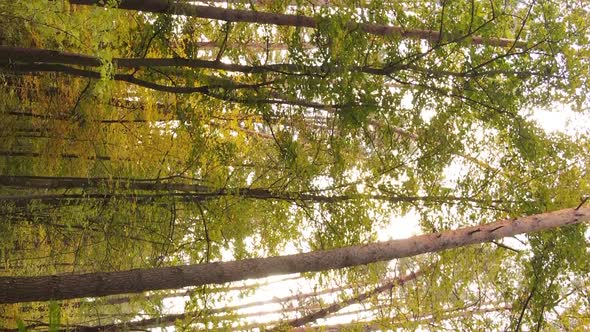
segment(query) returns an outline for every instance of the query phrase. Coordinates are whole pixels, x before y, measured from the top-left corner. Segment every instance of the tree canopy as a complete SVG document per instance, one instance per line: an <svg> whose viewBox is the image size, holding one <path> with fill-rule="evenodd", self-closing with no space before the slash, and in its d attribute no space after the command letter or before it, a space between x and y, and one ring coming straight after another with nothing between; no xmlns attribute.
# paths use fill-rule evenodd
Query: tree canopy
<svg viewBox="0 0 590 332"><path fill-rule="evenodd" d="M590 142L587 133L548 132L535 119L535 113L550 111L583 119L589 115L590 9L583 1L449 0L394 1L380 0L210 1L198 2L158 0L38 0L0 2L0 167L0 319L3 330L117 330L175 326L179 330L286 330L303 326L311 329L542 330L583 330L590 327L589 264L586 197L589 193ZM302 271L296 280L275 287L293 287L298 295L262 300L256 283L239 284L226 282ZM247 313L234 299L251 296L262 307L283 304L270 320L259 321L266 313ZM295 268L299 263L279 260L289 254L318 258L318 268ZM358 310L347 319L325 320L351 304ZM407 245L414 256L383 254L387 242L397 250ZM211 273L209 282L194 282L186 269ZM121 290L107 293L100 288L110 283ZM267 270L247 262L270 262ZM73 296L60 296L56 289L72 291ZM349 256L321 256L345 250ZM171 300L181 313L165 307ZM382 259L363 259L378 252Z"/></svg>

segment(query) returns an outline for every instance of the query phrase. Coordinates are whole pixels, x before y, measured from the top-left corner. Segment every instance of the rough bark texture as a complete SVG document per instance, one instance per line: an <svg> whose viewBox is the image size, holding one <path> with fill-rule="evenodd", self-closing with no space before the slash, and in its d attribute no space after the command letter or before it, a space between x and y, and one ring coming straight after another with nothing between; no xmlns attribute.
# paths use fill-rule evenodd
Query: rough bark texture
<svg viewBox="0 0 590 332"><path fill-rule="evenodd" d="M317 18L299 15L292 15L244 10L226 9L218 7L193 5L169 0L120 0L118 8L145 12L175 14L210 19L221 20L231 22L242 22L288 26L316 28L319 22ZM368 23L348 22L348 29L359 29L369 34L385 36L395 35L411 39L420 39L438 42L442 37L440 31L416 29L406 29L402 27ZM469 36L472 44L505 47L522 47L526 44L511 39L499 38L488 38L477 36ZM101 0L70 0L70 4L87 5L100 5ZM467 36L444 36L451 40L461 40Z"/></svg>
<svg viewBox="0 0 590 332"><path fill-rule="evenodd" d="M296 327L311 323L320 319L328 317L344 308L353 304L361 302L372 296L389 290L396 286L400 286L419 277L424 271L412 272L402 277L395 278L383 283L381 286L341 302L337 302L325 308L317 307L308 307L307 310L314 310L313 312L302 317L276 326L268 331L283 331L288 327ZM199 312L186 312L179 314L171 314L135 321L93 326L80 326L72 327L59 331L75 331L82 332L130 330L152 328L167 326L172 325L178 320L184 320L188 317L199 315ZM350 287L337 287L321 291L295 295L279 298L274 298L237 305L203 310L200 314L213 315L254 307L275 303L283 303L295 300L300 301L306 298L337 292ZM284 314L289 312L300 311L298 307L287 308L237 314L231 314L235 318L242 318L253 317L275 313ZM48 326L44 323L28 325L29 329ZM18 332L18 329L8 329L7 332ZM365 312L364 308L358 312Z"/></svg>
<svg viewBox="0 0 590 332"><path fill-rule="evenodd" d="M453 230L417 236L410 238L344 248L291 255L223 262L112 272L100 272L75 275L57 275L26 277L0 277L0 303L15 303L19 302L57 300L84 297L95 297L125 293L136 293L153 290L226 283L227 282L284 274L319 271L355 266L406 257L484 242L524 233L535 232L590 221L590 208L563 210Z"/></svg>

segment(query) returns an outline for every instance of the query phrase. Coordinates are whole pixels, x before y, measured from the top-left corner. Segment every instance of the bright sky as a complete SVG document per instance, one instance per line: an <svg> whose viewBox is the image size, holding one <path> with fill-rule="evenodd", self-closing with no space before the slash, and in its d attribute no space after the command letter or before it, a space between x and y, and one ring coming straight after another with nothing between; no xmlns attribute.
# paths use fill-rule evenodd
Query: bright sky
<svg viewBox="0 0 590 332"><path fill-rule="evenodd" d="M277 298L286 297L297 294L313 292L314 284L302 279L281 281L290 276L275 276L267 278L247 281L243 283L233 283L242 284L270 283L261 287L253 294L244 299L239 298L237 292L232 292L236 295L222 306L231 306ZM548 132L564 132L570 135L574 135L582 133L590 133L590 126L588 120L590 116L590 112L576 113L564 106L556 106L549 109L535 109L531 117L536 121ZM391 216L389 224L378 232L378 240L383 241L394 239L407 238L421 233L418 223L419 217L414 211L410 211L406 216ZM184 309L184 301L189 298L165 298L163 312L168 313L182 313ZM347 323L364 317L355 314L347 316L341 316L318 321L319 324L336 324ZM237 311L240 313L249 313L283 309L279 304L268 304ZM275 321L281 318L280 314L259 315L253 321L261 323ZM321 295L322 300L326 303L331 303L338 300L335 294ZM516 239L506 239L506 244L518 248L524 245ZM411 95L404 98L402 107L411 107ZM353 311L363 307L359 305L353 305L341 311ZM287 246L285 254L290 254L296 252L295 246ZM427 118L434 115L428 112L424 112L423 116ZM449 169L450 173L458 170ZM230 260L229 254L225 259ZM161 329L153 329L157 332Z"/></svg>
<svg viewBox="0 0 590 332"><path fill-rule="evenodd" d="M573 136L574 135L583 133L590 134L590 110L580 113L576 113L569 108L563 105L561 106L556 106L549 110L538 109L534 111L532 118L537 122L548 132L563 132Z"/></svg>
<svg viewBox="0 0 590 332"><path fill-rule="evenodd" d="M239 297L239 292L230 292L230 300L221 306L232 306L277 298L289 297L293 295L314 292L314 284L303 279L291 279L294 275L287 276L276 276L233 284L264 284L253 294L244 299ZM590 127L587 121L590 117L587 113L576 113L566 108L555 107L550 110L536 109L531 117L536 121L548 132L564 132L570 135L590 132ZM390 223L378 232L378 240L383 241L410 237L421 233L418 223L419 217L414 211L410 211L407 215L391 217ZM370 315L351 314L317 321L318 324L340 324L362 319L371 319ZM189 298L169 298L164 301L163 313L182 313L184 309L184 301ZM279 304L266 304L236 311L241 314L264 312L285 309ZM275 321L281 318L281 313L259 315L249 323L261 323ZM318 296L326 303L338 302L337 293ZM516 248L524 248L522 242L516 239L505 239L506 244ZM345 312L355 311L363 308L362 305L354 305L340 311ZM288 246L283 254L291 254L297 251L294 246ZM524 236L519 238L524 241ZM228 260L232 258L228 256Z"/></svg>

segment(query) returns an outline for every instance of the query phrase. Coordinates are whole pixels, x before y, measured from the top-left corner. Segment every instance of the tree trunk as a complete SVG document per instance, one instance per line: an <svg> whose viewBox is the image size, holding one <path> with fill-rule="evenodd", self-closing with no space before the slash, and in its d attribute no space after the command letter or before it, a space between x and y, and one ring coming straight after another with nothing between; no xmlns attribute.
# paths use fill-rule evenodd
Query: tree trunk
<svg viewBox="0 0 590 332"><path fill-rule="evenodd" d="M336 292L350 287L341 287L324 290L320 292L295 295L289 297L277 298L246 303L232 307L231 306L217 309L209 309L209 312L216 313L253 307L272 303L288 301L308 297ZM208 293L224 293L234 291L253 291L260 287L267 286L273 284L301 279L301 276L297 275L271 281L268 280L260 283L238 285L230 287L218 287L206 289ZM93 302L88 302L83 300L77 301L71 301L64 305L68 308L78 308L86 304L90 304L100 306L111 306L127 304L134 299L126 295L124 296L108 298L103 301ZM137 300L152 302L167 299L185 297L190 297L195 291L193 288L188 290L180 290L167 294L148 294ZM36 310L44 310L43 309L34 309Z"/></svg>
<svg viewBox="0 0 590 332"><path fill-rule="evenodd" d="M46 120L67 121L71 121L73 117L65 115L57 115L43 114L27 111L9 110L2 113L23 118L33 118ZM155 119L107 119L89 120L88 122L94 123L109 124L117 124L140 123L166 122L168 121L177 120L175 119L163 118ZM72 138L61 137L64 139L70 139Z"/></svg>
<svg viewBox="0 0 590 332"><path fill-rule="evenodd" d="M55 157L65 159L77 159L94 160L109 161L113 160L120 161L130 161L130 158L120 158L114 159L109 156L100 155L88 156L84 156L76 154L70 153L65 153L56 155L52 155L48 154L46 155L36 152L12 151L6 151L0 150L0 157L29 157L34 158L47 156L48 157Z"/></svg>
<svg viewBox="0 0 590 332"><path fill-rule="evenodd" d="M232 84L204 86L173 86L163 85L137 78L131 74L113 74L112 80L125 82L157 91L181 94L186 94L201 93L207 95L211 95L211 90L221 88L229 90L248 89L254 90L271 84L268 82L264 82L257 84ZM10 72L21 72L25 73L42 72L50 72L63 73L72 76L97 79L101 79L101 73L99 72L71 67L66 65L46 63L25 63L27 64L11 63L8 64L0 62L0 69Z"/></svg>
<svg viewBox="0 0 590 332"><path fill-rule="evenodd" d="M567 209L546 213L453 230L422 235L404 239L300 254L224 262L111 272L102 272L73 275L53 275L29 277L0 277L0 303L9 303L56 300L84 297L95 297L125 293L137 293L146 291L223 283L282 274L322 271L361 265L450 249L494 240L519 234L539 231L590 221L590 208L579 209Z"/></svg>
<svg viewBox="0 0 590 332"><path fill-rule="evenodd" d="M341 302L336 302L326 308L315 311L304 316L279 325L270 330L278 332L285 330L286 327L294 328L317 321L319 319L325 319L333 313L337 312L344 308L353 304L360 303L372 296L379 294L391 289L396 286L402 286L406 283L415 279L424 272L421 270L416 272L412 272L406 276L400 277L385 283L367 292L362 293L356 296Z"/></svg>
<svg viewBox="0 0 590 332"><path fill-rule="evenodd" d="M371 290L341 302L336 302L325 308L314 306L305 309L315 311L302 317L287 322L283 324L277 323L271 325L278 325L268 331L283 331L287 327L296 327L315 322L319 319L324 319L346 307L356 303L360 303L368 298L372 296L386 291L398 286L402 286L406 283L415 279L421 275L423 271L412 272L402 277L394 278ZM81 332L104 331L114 331L153 328L173 325L178 320L184 320L188 317L194 316L198 316L199 312L186 312L179 314L170 314L136 321L94 326L78 326L73 330ZM351 286L328 289L319 292L295 295L281 298L275 298L237 305L203 310L200 314L213 315L229 313L233 311L265 305L273 303L282 303L295 300L301 301L306 298L327 294L342 290ZM240 318L246 318L272 314L283 314L291 312L297 312L302 309L296 307L244 313L231 314L231 319ZM35 324L27 326L30 330L40 326ZM221 321L224 317L223 315L218 317ZM365 309L361 309L359 312L365 311Z"/></svg>
<svg viewBox="0 0 590 332"><path fill-rule="evenodd" d="M285 51L289 49L289 45L285 43L268 43L252 41L248 41L247 43L229 42L225 44L227 48L238 48L242 50L259 51ZM213 41L203 41L199 42L195 42L194 46L201 50L212 50L220 48L221 43ZM302 43L301 46L304 49L317 49L317 46L311 43Z"/></svg>
<svg viewBox="0 0 590 332"><path fill-rule="evenodd" d="M117 8L147 12L181 15L232 22L242 22L288 26L318 28L319 18L306 16L253 11L248 10L226 9L218 7L193 5L188 3L166 0L120 0ZM407 29L397 26L369 23L348 22L347 27L352 30L359 29L369 34L384 36L399 36L410 39L419 39L437 42L442 38L441 32L433 30ZM450 40L462 40L467 37L471 38L471 44L504 47L526 47L526 43L504 38L489 38L477 36L448 36ZM70 0L70 4L87 5L100 5L105 2L98 0Z"/></svg>
<svg viewBox="0 0 590 332"><path fill-rule="evenodd" d="M115 81L119 81L157 91L179 94L190 94L199 93L212 98L229 102L253 105L261 105L265 104L274 105L283 105L300 106L319 109L329 108L332 109L337 109L349 106L371 106L369 105L357 105L353 104L339 105L326 105L304 100L288 97L285 99L274 92L270 92L270 98L255 98L237 97L216 91L220 89L226 92L230 91L243 89L256 91L262 87L272 86L273 81L254 84L238 84L230 81L226 81L222 84L207 85L201 86L169 86L156 83L137 78L133 75L129 74L114 74L111 78ZM61 73L72 76L96 79L101 79L101 74L95 71L76 68L67 65L46 63L3 63L0 60L0 71L20 73L31 73L50 72Z"/></svg>
<svg viewBox="0 0 590 332"><path fill-rule="evenodd" d="M320 66L309 66L294 64L245 65L224 63L219 61L195 59L171 58L112 58L113 63L119 67L130 68L153 67L179 67L200 68L247 73L262 73L271 72L293 74L300 73L314 75L323 73L324 69ZM0 61L11 63L39 63L98 67L103 64L99 58L87 55L43 49L0 46ZM409 64L391 66L386 64L382 67L375 67L367 66L351 68L355 71L369 74L386 76L398 71L403 71L407 70L421 73L436 77L449 76L466 78L503 75L526 76L536 75L536 73L529 71L492 70L459 72L429 69Z"/></svg>
<svg viewBox="0 0 590 332"><path fill-rule="evenodd" d="M46 177L24 176L8 176L0 175L0 185L31 189L87 189L92 188L100 191L101 185L113 189L117 188L135 190L162 192L166 193L145 194L127 193L91 193L47 194L20 196L0 196L0 202L12 202L22 205L32 200L49 204L57 204L63 201L89 199L108 199L115 198L138 202L151 202L157 199L167 197L176 197L185 202L196 202L228 196L255 199L292 201L306 201L318 203L334 203L362 199L384 201L395 203L407 202L412 203L451 203L455 202L474 203L489 203L498 204L507 202L500 200L487 200L467 197L445 196L420 196L398 195L368 195L364 194L350 195L325 195L306 192L277 192L267 188L251 188L247 187L235 188L217 188L195 184L169 182L164 179L160 180L155 179L107 178Z"/></svg>
<svg viewBox="0 0 590 332"><path fill-rule="evenodd" d="M495 313L514 310L510 305L500 305L495 307L464 310L458 309L452 309L444 310L439 316L435 318L431 315L427 315L413 316L403 315L391 318L391 322L384 324L383 320L368 321L326 325L318 325L310 327L302 327L289 330L291 332L318 332L327 331L334 332L349 331L353 330L369 332L369 331L398 330L416 330L422 325L431 327L437 327L441 325L432 325L433 323L446 321L456 318L467 318L471 320L475 317L488 313ZM259 327L256 324L240 325L237 330L241 331Z"/></svg>

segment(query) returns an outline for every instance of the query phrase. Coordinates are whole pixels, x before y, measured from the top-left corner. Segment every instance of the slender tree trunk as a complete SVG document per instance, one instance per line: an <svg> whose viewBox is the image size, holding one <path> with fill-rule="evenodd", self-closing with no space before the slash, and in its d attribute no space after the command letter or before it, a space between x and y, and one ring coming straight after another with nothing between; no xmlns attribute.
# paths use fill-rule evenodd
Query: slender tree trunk
<svg viewBox="0 0 590 332"><path fill-rule="evenodd" d="M112 80L125 82L157 91L181 94L188 94L199 93L207 95L211 95L211 89L221 88L229 90L246 89L250 89L255 90L264 86L270 85L269 81L257 84L244 84L200 86L196 87L188 86L172 86L164 85L140 79L131 74L113 74ZM0 62L0 67L3 71L28 73L35 72L52 72L61 73L73 76L97 79L101 79L101 73L99 72L71 67L66 65L41 63L17 64L8 64Z"/></svg>
<svg viewBox="0 0 590 332"><path fill-rule="evenodd" d="M64 329L54 331L57 332L91 332L124 331L141 331L153 328L166 327L173 326L177 320L181 321L189 317L196 317L205 315L209 316L215 313L216 309L179 314L169 314L151 318L146 318L141 320L107 324L103 325L71 325ZM280 309L263 310L245 313L232 313L229 315L215 315L215 319L219 322L227 322L239 319L251 320L252 318L274 314L277 315L283 315L301 311L301 308L292 307L288 308ZM340 315L337 312L329 317L337 317L343 315L348 315L359 314L368 311L365 309L359 309L347 312ZM48 323L40 322L42 323L36 323L26 326L28 332L39 328L48 327ZM308 310L321 310L320 306L315 305L304 308ZM0 330L0 332L20 332L17 328L13 329ZM264 323L267 325L275 325L281 322ZM127 319L137 315L127 314ZM377 310L382 307L376 306L373 309ZM213 328L214 331L220 328ZM240 329L241 332L246 329Z"/></svg>
<svg viewBox="0 0 590 332"><path fill-rule="evenodd" d="M315 252L291 255L223 262L110 272L64 275L53 275L29 277L0 277L0 303L10 303L67 299L83 297L95 297L125 293L137 293L147 291L213 284L284 274L322 271L355 266L440 251L493 240L524 233L536 232L590 221L590 208L579 209L567 209L546 213L453 230L422 235L403 239Z"/></svg>
<svg viewBox="0 0 590 332"><path fill-rule="evenodd" d="M300 27L317 28L319 23L319 18L300 15L294 15L223 8L210 6L201 6L169 0L120 0L117 8L147 12L181 15L232 22L242 22ZM380 24L350 22L346 25L350 30L359 29L369 34L384 36L398 36L410 39L419 39L437 42L443 37L438 30L407 29L397 26L392 26ZM471 44L505 47L523 47L527 44L510 39L502 38L489 38L477 36L469 36ZM102 5L102 0L70 0L70 4L87 5ZM447 36L452 40L464 40L467 36Z"/></svg>
<svg viewBox="0 0 590 332"><path fill-rule="evenodd" d="M490 313L494 313L513 310L512 306L503 306L465 310L455 309L445 310L440 316L435 318L428 315L423 315L415 317L409 317L406 315L399 317L393 317L391 323L385 323L382 321L356 322L342 324L322 325L307 327L302 327L289 330L292 332L317 332L328 331L332 332L349 331L353 325L355 330L368 331L380 331L397 328L404 330L413 330L422 325L428 325L435 322L441 322L456 318L465 318L470 319L474 316ZM256 324L242 325L232 331L241 331L256 328Z"/></svg>
<svg viewBox="0 0 590 332"><path fill-rule="evenodd" d="M0 196L0 201L24 204L31 200L52 204L56 204L61 201L91 199L108 199L112 198L123 199L138 202L146 201L150 202L156 199L167 197L176 197L187 202L201 201L226 196L232 196L245 198L293 201L307 201L321 203L335 203L352 200L365 199L385 201L393 203L407 202L440 203L462 202L469 203L506 203L501 200L486 200L467 197L445 196L376 195L324 195L305 192L278 192L265 188L214 188L196 184L178 183L155 180L147 180L127 178L115 178L111 179L103 178L47 177L23 176L6 176L0 175L0 185L31 189L87 189L91 188L100 191L100 187L105 185L112 190L118 187L123 189L164 192L160 194L108 193L48 194L21 196Z"/></svg>
<svg viewBox="0 0 590 332"><path fill-rule="evenodd" d="M8 110L2 113L18 117L29 118L33 118L47 120L72 121L72 117L65 115L48 115L36 113L27 111ZM165 122L174 120L176 119L159 118L161 119L110 119L88 120L92 123L113 124L142 123Z"/></svg>
<svg viewBox="0 0 590 332"><path fill-rule="evenodd" d="M202 68L245 73L257 73L274 72L288 74L295 74L306 73L310 75L322 74L325 70L319 66L308 66L292 64L249 65L231 64L210 60L171 58L112 58L113 63L120 67L130 68L153 67L179 67ZM19 63L41 63L98 67L102 65L101 60L96 57L80 54L43 49L0 46L0 62ZM451 76L468 78L486 76L508 75L529 76L537 74L530 71L495 70L459 72L429 69L409 64L392 66L376 67L367 66L352 68L357 72L376 75L389 75L397 71L409 70L426 74L437 77L442 76Z"/></svg>
<svg viewBox="0 0 590 332"><path fill-rule="evenodd" d="M225 93L221 93L215 90L221 89L226 92L243 89L258 91L259 88L264 87L271 86L273 82L265 82L254 84L237 84L227 81L222 84L218 84L207 86L169 86L156 83L137 78L133 75L129 74L116 74L112 76L112 80L125 82L134 85L157 91L179 94L188 94L199 93L219 100L250 105L260 105L264 104L275 105L284 105L299 106L320 109L330 108L331 109L338 109L347 106L364 106L362 105L326 105L305 100L281 96L274 92L270 92L270 98L258 98L236 97ZM23 64L19 63L10 64L0 62L0 71L20 73L27 73L50 72L61 73L72 76L96 79L101 78L101 74L95 71L76 68L70 66L58 64L36 63Z"/></svg>
<svg viewBox="0 0 590 332"><path fill-rule="evenodd" d="M317 321L319 319L325 319L333 313L335 313L344 308L353 304L360 303L372 296L376 295L391 289L396 286L401 286L410 281L415 279L423 273L423 271L416 272L413 272L405 276L397 278L378 287L374 289L341 302L336 302L329 306L311 313L299 318L290 321L285 324L281 324L270 330L278 332L283 330L287 327L294 328Z"/></svg>
<svg viewBox="0 0 590 332"><path fill-rule="evenodd" d="M512 306L506 305L487 308L467 309L462 308L458 309L450 309L445 311L435 318L430 315L423 315L415 317L394 317L391 323L385 324L382 322L363 322L332 325L317 325L309 327L301 327L285 330L293 332L329 331L333 332L340 331L350 331L351 324L363 324L363 331L378 331L387 328L399 327L408 329L408 324L415 325L413 326L445 321L456 318L467 318L488 313L493 313L513 310ZM167 324L172 325L175 321L167 319L176 315L169 315L164 317L158 322L157 319L149 319L127 323L119 323L97 326L71 326L67 331L84 332L115 331L161 327ZM244 331L259 328L261 323L252 323L254 324L243 325L235 327L230 331ZM331 315L331 317L347 316L367 312L364 308L344 313ZM242 317L256 317L256 314L267 314L271 312L260 312L234 316L231 318ZM206 330L208 331L228 331L227 328L214 328ZM36 325L31 325L30 328L48 326L48 324L41 323ZM19 332L18 329L6 329L5 332ZM266 325L272 325L277 324L280 322L270 322ZM201 329L193 329L193 331L206 331ZM375 307L374 310L379 310L381 307ZM293 311L293 309L282 311L283 312ZM387 310L384 306L382 309ZM60 331L66 332L65 329Z"/></svg>
<svg viewBox="0 0 590 332"><path fill-rule="evenodd" d="M260 42L250 41L247 43L235 43L229 42L225 44L227 48L238 48L243 50L262 51L284 51L289 49L289 45L285 43L268 43ZM210 41L204 42L195 42L194 44L198 49L207 50L211 50L218 49L222 45L218 42ZM304 49L317 49L317 45L310 43L302 43L301 47Z"/></svg>
<svg viewBox="0 0 590 332"><path fill-rule="evenodd" d="M267 300L256 301L238 305L212 309L208 311L212 313L220 313L232 310L236 310L258 306L272 303L276 303L314 296L332 293L349 287L338 287L314 293L308 293L279 298L275 298ZM295 275L276 280L260 282L261 283L239 285L228 287L217 287L207 289L207 292L212 294L217 293L225 293L235 291L253 291L260 287L267 286L273 284L301 279L301 276ZM127 304L134 299L129 296L115 297L107 298L102 301L95 302L79 301L70 301L64 304L67 308L78 308L84 305L110 306ZM164 294L150 294L140 298L141 301L158 301L163 299L167 299L183 297L189 297L195 290L179 290L172 293ZM28 311L33 310L32 308L27 308L23 311ZM35 310L45 310L41 308ZM4 270L1 266L0 270Z"/></svg>
<svg viewBox="0 0 590 332"><path fill-rule="evenodd" d="M130 158L120 158L114 159L109 156L98 155L92 156L82 156L77 154L69 153L63 153L65 154L60 154L56 156L49 155L48 156L56 157L64 159L76 159L97 160L108 161L112 160L121 161L130 161ZM0 157L42 157L46 155L39 153L35 152L13 151L0 151Z"/></svg>

